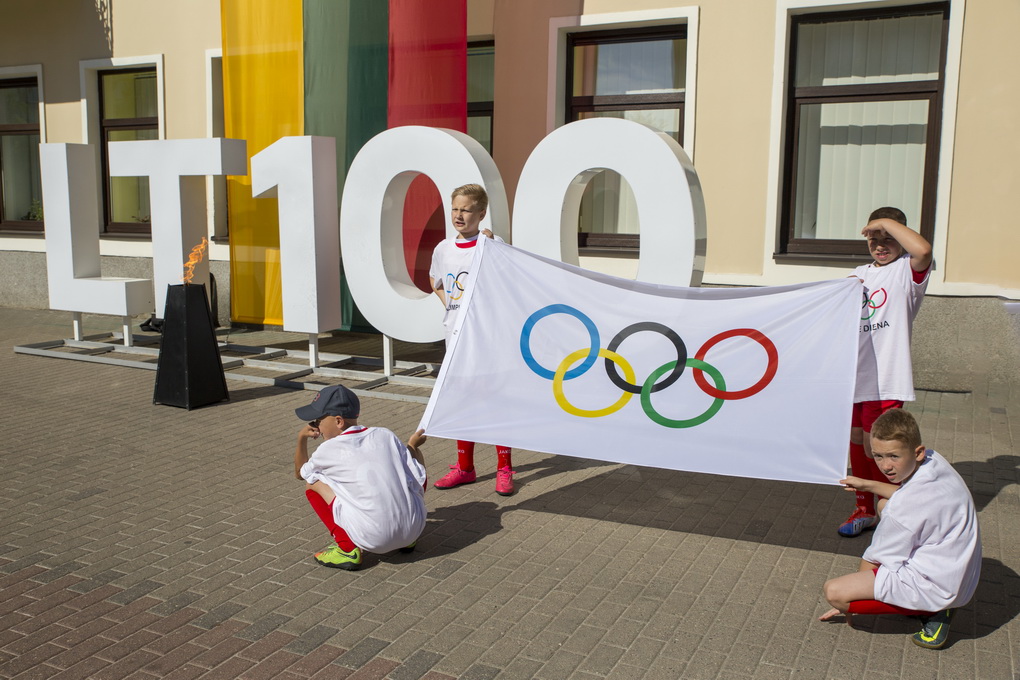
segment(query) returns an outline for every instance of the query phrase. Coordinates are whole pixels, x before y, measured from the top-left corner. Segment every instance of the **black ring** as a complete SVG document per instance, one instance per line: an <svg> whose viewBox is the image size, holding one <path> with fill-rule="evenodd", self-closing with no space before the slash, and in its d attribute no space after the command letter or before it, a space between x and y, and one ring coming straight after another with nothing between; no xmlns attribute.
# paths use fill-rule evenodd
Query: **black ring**
<svg viewBox="0 0 1020 680"><path fill-rule="evenodd" d="M654 322L640 322L628 326L622 330L612 339L607 348L610 352L615 352L625 339L638 332L645 331L654 331L663 335L673 343L677 351L677 359L675 368L664 378L653 385L650 391L654 393L674 384L681 376L685 368L688 355L686 345L677 333L672 329L662 324ZM615 363L606 358L605 363L607 375L616 386L625 391L636 394L641 394L642 386L629 383L619 375Z"/></svg>

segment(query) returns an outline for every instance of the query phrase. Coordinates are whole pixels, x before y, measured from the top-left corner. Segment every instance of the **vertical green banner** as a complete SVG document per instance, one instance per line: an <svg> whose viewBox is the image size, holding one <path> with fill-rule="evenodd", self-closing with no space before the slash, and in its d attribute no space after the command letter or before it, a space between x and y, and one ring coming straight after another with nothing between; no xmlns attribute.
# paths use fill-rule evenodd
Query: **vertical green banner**
<svg viewBox="0 0 1020 680"><path fill-rule="evenodd" d="M386 129L388 53L388 3L364 0L305 0L303 8L304 38L304 134L337 138L337 193L341 196L348 168L359 150L373 136ZM342 330L372 330L356 307L342 274Z"/></svg>

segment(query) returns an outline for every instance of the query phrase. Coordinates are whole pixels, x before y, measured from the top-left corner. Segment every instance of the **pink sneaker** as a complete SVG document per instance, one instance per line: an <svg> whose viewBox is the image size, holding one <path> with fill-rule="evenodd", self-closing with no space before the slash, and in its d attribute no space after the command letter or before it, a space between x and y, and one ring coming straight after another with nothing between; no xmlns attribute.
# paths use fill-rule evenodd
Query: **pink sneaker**
<svg viewBox="0 0 1020 680"><path fill-rule="evenodd" d="M495 489L498 495L508 496L512 495L514 491L512 476L515 472L507 466L496 471L496 484Z"/></svg>
<svg viewBox="0 0 1020 680"><path fill-rule="evenodd" d="M434 487L438 489L450 489L465 484L476 482L476 472L473 470L465 471L459 468L459 465L454 465L450 467L451 472L435 482Z"/></svg>

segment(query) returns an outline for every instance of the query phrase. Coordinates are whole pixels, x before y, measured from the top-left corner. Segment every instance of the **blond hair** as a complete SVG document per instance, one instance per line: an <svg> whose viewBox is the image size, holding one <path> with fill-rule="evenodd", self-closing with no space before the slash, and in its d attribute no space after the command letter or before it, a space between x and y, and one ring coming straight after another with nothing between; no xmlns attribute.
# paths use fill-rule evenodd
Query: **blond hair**
<svg viewBox="0 0 1020 680"><path fill-rule="evenodd" d="M455 189L451 195L451 200L459 196L463 196L469 198L477 205L479 210L486 211L488 204L488 198L487 193L481 185L475 184L466 184Z"/></svg>
<svg viewBox="0 0 1020 680"><path fill-rule="evenodd" d="M876 419L872 426L870 434L872 438L884 441L889 441L893 440L903 442L911 451L922 445L922 439L917 421L910 412L899 408L895 408L885 412Z"/></svg>

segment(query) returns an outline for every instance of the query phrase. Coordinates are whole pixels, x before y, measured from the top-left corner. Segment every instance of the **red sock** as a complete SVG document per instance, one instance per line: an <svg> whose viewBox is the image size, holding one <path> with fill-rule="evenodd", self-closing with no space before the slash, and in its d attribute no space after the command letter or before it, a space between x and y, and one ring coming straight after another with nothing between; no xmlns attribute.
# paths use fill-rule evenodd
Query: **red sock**
<svg viewBox="0 0 1020 680"><path fill-rule="evenodd" d="M868 457L862 444L857 444L850 442L850 462L853 475L865 479L874 479L874 473L878 469L872 458ZM875 514L875 499L872 493L856 491L857 505L870 514Z"/></svg>
<svg viewBox="0 0 1020 680"><path fill-rule="evenodd" d="M458 467L464 471L470 471L474 469L474 464L473 460L474 454L474 442L457 440Z"/></svg>
<svg viewBox="0 0 1020 680"><path fill-rule="evenodd" d="M508 468L512 469L511 454L511 448L509 447L496 445L497 457L497 469Z"/></svg>
<svg viewBox="0 0 1020 680"><path fill-rule="evenodd" d="M350 552L354 550L356 546L351 540L345 530L335 523L332 510L331 503L327 503L324 498L315 491L311 489L306 489L306 495L313 509L323 523L327 528L339 547L346 552Z"/></svg>

